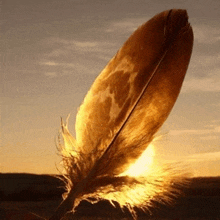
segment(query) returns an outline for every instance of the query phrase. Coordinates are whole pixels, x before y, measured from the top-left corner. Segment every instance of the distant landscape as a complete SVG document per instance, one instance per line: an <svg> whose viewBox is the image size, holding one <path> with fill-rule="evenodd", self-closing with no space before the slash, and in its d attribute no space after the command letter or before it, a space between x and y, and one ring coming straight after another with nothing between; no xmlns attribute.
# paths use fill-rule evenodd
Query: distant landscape
<svg viewBox="0 0 220 220"><path fill-rule="evenodd" d="M0 174L0 219L5 220L20 220L25 219L32 220L42 219L39 217L47 218L52 215L56 208L62 200L62 193L65 192L63 181L59 179L49 175L21 174L13 174ZM220 177L202 177L200 178L192 178L191 183L188 187L183 189L183 195L176 199L173 205L169 205L155 204L155 208L151 210L151 213L144 213L138 210L138 220L146 219L177 220L183 220L187 219L196 220L206 220L204 219L220 220ZM107 220L114 219L132 219L131 216L126 209L122 211L116 203L114 208L108 201L103 201L93 205L85 201L83 201L78 207L73 219L71 213L64 219L70 219L99 220L103 219Z"/></svg>

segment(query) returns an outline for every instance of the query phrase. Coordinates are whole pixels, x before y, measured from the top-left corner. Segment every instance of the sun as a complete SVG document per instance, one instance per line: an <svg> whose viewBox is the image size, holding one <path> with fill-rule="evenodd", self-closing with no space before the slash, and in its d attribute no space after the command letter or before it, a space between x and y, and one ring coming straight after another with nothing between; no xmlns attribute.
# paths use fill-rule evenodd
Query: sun
<svg viewBox="0 0 220 220"><path fill-rule="evenodd" d="M151 168L153 164L155 154L154 145L152 144L151 143L138 159L135 163L131 164L127 170L121 174L120 175L120 176L124 176L139 177L143 175L146 176L147 173Z"/></svg>

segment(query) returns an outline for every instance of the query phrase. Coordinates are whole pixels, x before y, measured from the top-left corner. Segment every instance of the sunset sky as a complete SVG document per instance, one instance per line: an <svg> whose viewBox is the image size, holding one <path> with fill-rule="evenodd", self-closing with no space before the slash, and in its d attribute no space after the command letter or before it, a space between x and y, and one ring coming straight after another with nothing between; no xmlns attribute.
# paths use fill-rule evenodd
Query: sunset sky
<svg viewBox="0 0 220 220"><path fill-rule="evenodd" d="M69 129L74 135L74 126L77 110L84 97L94 80L124 42L137 27L161 11L173 8L187 9L190 22L194 31L194 46L191 60L181 93L169 117L158 134L163 136L155 144L155 151L161 160L170 162L178 161L190 167L196 176L220 176L220 27L220 0L177 1L173 0L164 1L160 0L61 0L6 0L1 4L1 46L2 56L1 85L2 89L1 96L1 135L0 158L0 172L56 173L61 159L58 155L55 139L60 128L60 117L66 118L70 112Z"/></svg>

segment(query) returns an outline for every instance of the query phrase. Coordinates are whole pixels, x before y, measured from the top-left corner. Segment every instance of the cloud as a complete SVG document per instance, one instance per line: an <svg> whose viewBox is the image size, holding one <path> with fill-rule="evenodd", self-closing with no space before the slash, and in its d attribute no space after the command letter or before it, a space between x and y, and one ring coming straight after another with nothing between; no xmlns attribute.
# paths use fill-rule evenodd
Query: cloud
<svg viewBox="0 0 220 220"><path fill-rule="evenodd" d="M220 108L220 102L218 103L213 103L213 106L217 106L215 107Z"/></svg>
<svg viewBox="0 0 220 220"><path fill-rule="evenodd" d="M211 75L212 76L208 76L200 78L192 77L186 80L185 81L184 86L183 84L182 92L202 91L207 92L220 92L220 78L219 76ZM219 71L220 73L220 70Z"/></svg>
<svg viewBox="0 0 220 220"><path fill-rule="evenodd" d="M208 54L208 52L211 53L210 52L210 51L211 50L207 51L207 54L197 54L195 58L193 59L193 63L189 65L191 65L193 67L198 67L202 68L207 67L218 67L220 64L220 52L216 56L216 54Z"/></svg>
<svg viewBox="0 0 220 220"><path fill-rule="evenodd" d="M187 161L192 162L210 161L213 161L220 160L220 151L216 151L218 152L212 152L200 153L194 154L187 156Z"/></svg>
<svg viewBox="0 0 220 220"><path fill-rule="evenodd" d="M62 44L62 47L63 45L66 49L70 49L85 50L90 50L91 48L95 48L95 47L99 46L99 42L95 41L83 41L71 40L57 39L57 43Z"/></svg>
<svg viewBox="0 0 220 220"><path fill-rule="evenodd" d="M85 42L76 41L71 42L77 47L80 48L87 48L85 49L91 48L93 48L99 45L98 44L97 42L83 41Z"/></svg>
<svg viewBox="0 0 220 220"><path fill-rule="evenodd" d="M40 62L41 65L54 66L60 65L59 64L53 61L47 61L45 62Z"/></svg>
<svg viewBox="0 0 220 220"><path fill-rule="evenodd" d="M81 41L73 39L69 40L64 39L60 38L49 38L43 42L43 47L47 48L47 52L45 54L43 58L45 62L41 62L41 64L48 65L56 65L55 62L61 60L63 61L71 58L71 63L74 63L78 62L79 64L79 60L85 64L85 60L92 59L90 60L95 60L99 59L100 60L109 61L112 57L117 51L121 45L118 46L116 41L106 40L106 39L98 41L94 40L88 41L84 40Z"/></svg>
<svg viewBox="0 0 220 220"><path fill-rule="evenodd" d="M209 92L219 92L220 90L220 74L219 76L220 68L220 53L217 55L210 55L204 54L198 53L200 54L194 54L194 55L191 60L188 72L189 72L189 74L185 80L183 87L182 92L200 91Z"/></svg>
<svg viewBox="0 0 220 220"><path fill-rule="evenodd" d="M220 126L215 126L215 127L213 126L212 128L206 129L189 130L185 129L187 130L171 130L169 131L169 135L175 135L173 136L186 134L189 135L201 135L212 134L216 134L220 133Z"/></svg>
<svg viewBox="0 0 220 220"><path fill-rule="evenodd" d="M78 51L89 52L89 51L96 52L100 52L100 49L104 49L107 47L111 47L115 45L114 43L110 42L106 41L108 40L102 41L91 40L89 41L83 40L81 41L73 39L69 40L64 39L60 38L56 38L52 37L53 38L49 38L42 43L46 44L49 49L52 49L52 54L54 53L54 55L60 54L62 55L64 50L65 51L67 52L72 50L75 51L80 52ZM55 54L54 52L55 50L56 52Z"/></svg>
<svg viewBox="0 0 220 220"><path fill-rule="evenodd" d="M145 18L141 18L131 19L127 18L119 21L116 21L112 22L106 30L105 30L107 33L112 32L120 32L121 34L124 33L130 33L136 30L141 24L150 19Z"/></svg>
<svg viewBox="0 0 220 220"><path fill-rule="evenodd" d="M207 44L213 44L218 42L219 40L220 42L220 29L218 28L218 24L215 25L214 23L212 24L206 24L202 23L204 24L197 24L193 26L194 34L194 38L198 43Z"/></svg>
<svg viewBox="0 0 220 220"><path fill-rule="evenodd" d="M200 137L200 139L205 140L218 140L219 138L219 136L215 135L208 135L210 136Z"/></svg>
<svg viewBox="0 0 220 220"><path fill-rule="evenodd" d="M92 69L88 67L90 66L86 66L82 63L55 63L55 65L49 65L50 61L49 61L42 64L40 65L44 65L46 66L46 70L44 71L44 75L48 77L52 77L68 75L73 73L75 74L79 73L83 73L88 72L94 74L96 73L95 69ZM55 69L53 68L54 66L56 67Z"/></svg>
<svg viewBox="0 0 220 220"><path fill-rule="evenodd" d="M207 22L209 21L204 21L199 24L198 23L193 25L194 35L195 41L192 56L189 67L188 74L184 83L182 91L183 92L201 91L206 92L220 92L220 74L219 76L220 68L220 51L217 49L219 45L220 41L220 32L219 25L216 21Z"/></svg>
<svg viewBox="0 0 220 220"><path fill-rule="evenodd" d="M45 72L45 75L52 78L57 76L57 73L55 72Z"/></svg>
<svg viewBox="0 0 220 220"><path fill-rule="evenodd" d="M75 67L76 65L72 63L64 63L66 62L62 63L61 63L53 61L44 61L39 63L40 65L51 66L60 66L71 67Z"/></svg>
<svg viewBox="0 0 220 220"><path fill-rule="evenodd" d="M220 126L214 128L215 132L219 132L220 134Z"/></svg>
<svg viewBox="0 0 220 220"><path fill-rule="evenodd" d="M38 62L37 64L41 66L42 72L47 76L54 77L55 75L59 76L63 75L72 74L76 75L79 74L84 74L97 75L104 67L110 59L114 56L117 51L118 47L116 42L112 42L104 40L99 41L93 40L88 41L83 40L56 38L52 37L42 41L42 45L45 49L45 53Z"/></svg>

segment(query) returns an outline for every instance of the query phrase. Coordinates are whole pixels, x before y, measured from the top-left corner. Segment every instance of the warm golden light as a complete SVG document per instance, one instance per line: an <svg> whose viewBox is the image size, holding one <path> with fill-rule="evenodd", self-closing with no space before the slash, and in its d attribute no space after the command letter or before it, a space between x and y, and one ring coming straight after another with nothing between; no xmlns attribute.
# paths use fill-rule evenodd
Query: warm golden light
<svg viewBox="0 0 220 220"><path fill-rule="evenodd" d="M171 203L174 197L181 193L174 185L178 186L186 184L185 176L182 169L175 169L163 164L157 162L157 158L158 160L155 150L155 142L159 137L153 140L139 158L133 163L131 163L127 170L117 176L120 177L124 177L133 178L137 181L133 184L126 183L126 181L122 183L120 187L114 187L113 185L109 184L100 188L92 193L86 194L81 197L81 199L76 198L75 205L79 203L82 199L90 201L92 204L104 199L108 200L114 207L114 201L117 201L121 208L126 207L129 209L134 219L136 219L136 214L133 207L137 207L146 211L151 212L151 208L154 207L154 202L167 203ZM68 130L67 123L62 125L62 133L64 144L62 148L62 153L64 157L64 165L67 169L70 165L73 157L78 158L78 155L76 150L77 144L75 140ZM96 198L96 200L90 200L90 198ZM71 158L69 162L68 158Z"/></svg>
<svg viewBox="0 0 220 220"><path fill-rule="evenodd" d="M144 175L150 170L153 163L154 158L155 154L154 148L153 144L150 144L147 148L133 165L132 163L131 166L124 172L119 176L124 176L128 175L129 176L136 177Z"/></svg>
<svg viewBox="0 0 220 220"><path fill-rule="evenodd" d="M66 120L66 123L63 122L62 117L61 120L62 136L63 138L64 146L61 145L61 151L63 156L66 157L72 156L77 157L77 151L76 146L77 146L75 138L71 135L68 129L68 121L70 116L69 114Z"/></svg>
<svg viewBox="0 0 220 220"><path fill-rule="evenodd" d="M95 203L100 200L105 199L111 202L114 207L114 201L117 201L121 208L126 207L129 209L134 219L138 219L133 207L137 207L145 211L151 212L151 210L154 206L155 202L165 203L168 204L172 203L173 199L182 192L175 186L179 186L187 184L187 180L185 174L182 169L178 169L178 165L174 170L173 166L169 167L170 166L157 163L157 157L155 153L155 146L152 142L137 160L134 164L131 164L129 168L124 172L119 175L121 177L125 176L137 179L136 183L132 185L126 184L122 184L119 188L115 189L111 184L101 188L93 194L92 192L89 196L94 197L98 200L95 201L88 199L88 195L85 195L84 199L90 201L91 203Z"/></svg>

